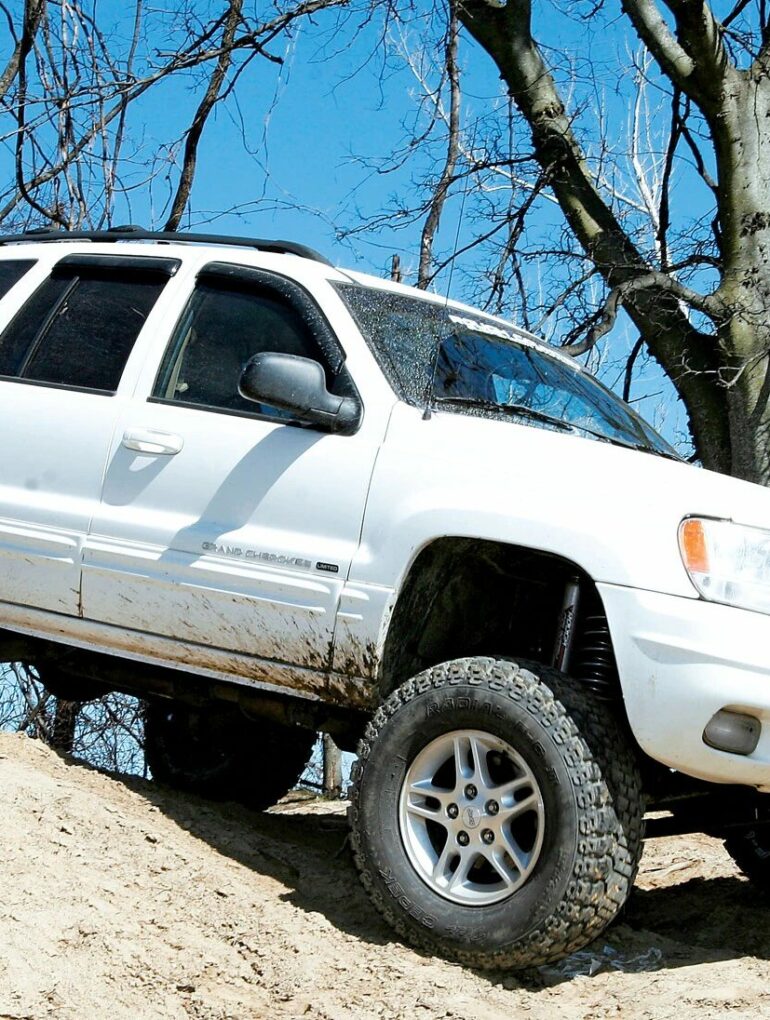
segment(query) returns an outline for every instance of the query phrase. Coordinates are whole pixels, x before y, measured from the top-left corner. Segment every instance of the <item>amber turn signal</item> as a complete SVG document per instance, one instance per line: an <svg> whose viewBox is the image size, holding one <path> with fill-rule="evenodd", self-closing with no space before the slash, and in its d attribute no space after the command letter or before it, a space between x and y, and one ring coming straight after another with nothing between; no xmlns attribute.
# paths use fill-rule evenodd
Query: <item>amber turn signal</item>
<svg viewBox="0 0 770 1020"><path fill-rule="evenodd" d="M704 526L701 520L693 518L683 521L680 528L680 545L685 565L690 572L705 574L709 572L709 558Z"/></svg>

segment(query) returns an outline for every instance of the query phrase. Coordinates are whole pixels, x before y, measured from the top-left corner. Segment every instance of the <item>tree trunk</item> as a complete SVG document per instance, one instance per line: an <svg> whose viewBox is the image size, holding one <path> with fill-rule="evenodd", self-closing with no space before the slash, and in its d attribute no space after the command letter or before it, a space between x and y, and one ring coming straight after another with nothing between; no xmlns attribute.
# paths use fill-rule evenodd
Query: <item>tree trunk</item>
<svg viewBox="0 0 770 1020"><path fill-rule="evenodd" d="M595 182L554 79L530 30L531 3L527 0L511 0L503 5L483 0L465 0L460 8L460 20L480 45L494 59L516 105L531 129L534 152L571 230L611 289L644 277L654 269L632 242ZM729 474L732 469L728 403L724 390L715 383L721 367L715 339L695 328L676 295L653 288L638 290L624 307L641 334L648 349L672 381L686 409L696 453L705 466Z"/></svg>
<svg viewBox="0 0 770 1020"><path fill-rule="evenodd" d="M342 790L342 775L341 752L329 734L323 733L323 791L325 796L332 798L340 798Z"/></svg>
<svg viewBox="0 0 770 1020"><path fill-rule="evenodd" d="M721 384L727 388L732 474L754 482L770 485L770 359L770 180L770 82L766 74L735 71L726 78L720 119L725 128L714 133L719 176L723 269L723 277L718 293L725 307L725 320L718 333L722 363Z"/></svg>

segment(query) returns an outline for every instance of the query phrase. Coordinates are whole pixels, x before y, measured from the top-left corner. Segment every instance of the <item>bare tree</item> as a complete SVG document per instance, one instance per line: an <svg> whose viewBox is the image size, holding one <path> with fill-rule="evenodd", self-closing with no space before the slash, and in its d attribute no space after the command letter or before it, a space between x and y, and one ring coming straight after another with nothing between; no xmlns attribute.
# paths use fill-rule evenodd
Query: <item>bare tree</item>
<svg viewBox="0 0 770 1020"><path fill-rule="evenodd" d="M214 6L189 0L159 8L136 0L121 11L121 31L116 31L99 8L74 0L54 4L44 0L26 0L17 20L5 5L0 5L14 47L0 76L0 140L14 149L15 179L0 187L0 222L6 230L44 222L68 229L109 225L117 214L130 219L134 193L145 196L154 180L172 181L178 153L181 161L176 185L171 185L160 214L170 229L179 225L190 200L204 127L217 104L225 101L256 59L280 66L283 58L270 47L293 33L296 25L327 9L345 6L345 0L303 0L274 4L258 3L245 12L242 0L230 0ZM167 137L148 141L142 135L143 114L151 97L159 103L169 82L183 78L201 97L188 125L169 115Z"/></svg>
<svg viewBox="0 0 770 1020"><path fill-rule="evenodd" d="M414 154L434 161L416 194L402 191L385 211L348 227L346 236L420 227L420 247L412 278L429 287L447 266L461 265L466 295L494 310L507 312L596 363L608 353L605 338L612 331L612 348L622 339L616 384L629 396L635 374L656 362L686 411L695 456L707 467L763 483L769 483L770 326L767 321L770 176L765 115L770 108L770 35L766 4L749 0L715 7L701 0L577 0L571 3L532 4L531 0L438 0L410 37L409 26L418 16L408 5L388 44L403 57L416 79L418 116L405 142L381 158L361 161L385 177L401 169ZM505 91L469 113L459 87L469 77L462 63L478 60L478 50L462 46L469 35L493 61ZM599 69L616 59L615 81L603 82ZM399 251L406 275L410 276L409 245ZM425 30L431 18L443 27L431 36ZM628 117L616 115L621 102L631 108ZM561 25L574 23L566 44ZM611 52L622 35L624 54ZM686 201L676 200L676 188L687 190ZM545 206L560 209L559 223ZM465 30L457 36L455 18Z"/></svg>
<svg viewBox="0 0 770 1020"><path fill-rule="evenodd" d="M563 213L569 229L610 290L586 340L575 351L584 350L610 329L621 306L627 311L646 347L662 366L687 409L697 454L706 466L762 483L770 482L769 412L770 380L770 326L766 313L770 291L770 159L766 112L770 111L770 36L764 3L739 2L720 21L705 0L622 0L619 6L631 27L656 62L672 106L669 161L683 144L713 197L713 233L709 244L699 238L673 262L669 257L670 205L665 185L662 193L656 257L638 246L614 210L612 200L596 178L574 126L573 119L542 48L533 37L531 0L462 0L458 15L466 30L493 59L519 113L530 127L533 152ZM693 131L693 117L704 130ZM592 5L596 15L605 4Z"/></svg>
<svg viewBox="0 0 770 1020"><path fill-rule="evenodd" d="M58 699L46 690L33 668L21 663L0 664L0 730L22 732L63 752L82 759L97 767L115 771L144 774L145 770L143 751L143 708L138 699L114 692L96 701L84 704Z"/></svg>

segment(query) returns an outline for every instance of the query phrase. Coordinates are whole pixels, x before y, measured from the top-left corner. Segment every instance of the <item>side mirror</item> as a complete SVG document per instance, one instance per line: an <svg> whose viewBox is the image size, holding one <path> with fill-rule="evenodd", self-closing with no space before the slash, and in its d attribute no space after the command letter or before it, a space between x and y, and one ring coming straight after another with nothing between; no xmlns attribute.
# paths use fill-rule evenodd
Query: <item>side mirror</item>
<svg viewBox="0 0 770 1020"><path fill-rule="evenodd" d="M324 368L316 361L298 356L274 352L263 352L253 356L246 364L239 380L239 392L244 398L291 412L303 421L322 426L332 432L347 435L356 431L361 421L361 406L357 398L337 396L327 392Z"/></svg>

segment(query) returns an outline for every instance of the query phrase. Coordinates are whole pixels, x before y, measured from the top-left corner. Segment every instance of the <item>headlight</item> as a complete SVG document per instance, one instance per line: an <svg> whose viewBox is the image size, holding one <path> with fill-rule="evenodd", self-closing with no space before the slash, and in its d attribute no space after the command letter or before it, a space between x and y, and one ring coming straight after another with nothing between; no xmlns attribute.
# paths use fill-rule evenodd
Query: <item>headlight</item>
<svg viewBox="0 0 770 1020"><path fill-rule="evenodd" d="M731 522L701 518L689 518L682 522L679 529L679 544L683 562L695 587L705 599L738 607L770 614L770 531L735 524Z"/></svg>

